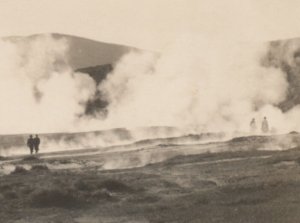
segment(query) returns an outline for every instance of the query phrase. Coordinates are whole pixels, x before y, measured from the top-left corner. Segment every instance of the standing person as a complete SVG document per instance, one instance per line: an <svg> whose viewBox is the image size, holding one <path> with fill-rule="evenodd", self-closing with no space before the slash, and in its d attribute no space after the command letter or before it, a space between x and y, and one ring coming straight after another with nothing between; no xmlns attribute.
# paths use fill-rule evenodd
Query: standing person
<svg viewBox="0 0 300 223"><path fill-rule="evenodd" d="M269 127L268 122L266 117L264 117L264 120L263 118L261 129L263 133L267 133L269 131Z"/></svg>
<svg viewBox="0 0 300 223"><path fill-rule="evenodd" d="M256 123L255 118L252 118L252 119L250 123L250 128L251 132L255 132L257 127L256 128Z"/></svg>
<svg viewBox="0 0 300 223"><path fill-rule="evenodd" d="M39 149L40 141L40 139L37 134L33 140L34 147L35 151L35 153L38 153Z"/></svg>
<svg viewBox="0 0 300 223"><path fill-rule="evenodd" d="M32 136L33 135L30 135L27 141L27 146L28 146L30 150L30 154L34 153L33 152L34 146L34 140Z"/></svg>

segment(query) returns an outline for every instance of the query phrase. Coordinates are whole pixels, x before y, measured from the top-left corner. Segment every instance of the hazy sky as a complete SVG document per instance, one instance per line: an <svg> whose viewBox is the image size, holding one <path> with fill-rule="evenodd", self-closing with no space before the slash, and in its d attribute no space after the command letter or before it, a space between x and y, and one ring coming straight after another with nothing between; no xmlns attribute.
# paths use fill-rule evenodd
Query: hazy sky
<svg viewBox="0 0 300 223"><path fill-rule="evenodd" d="M294 0L179 0L0 0L0 36L19 35L26 35L35 33L54 32L72 34L102 41L126 44L151 49L160 49L184 33L195 34L205 37L223 39L252 40L256 41L300 36L300 0Z"/></svg>

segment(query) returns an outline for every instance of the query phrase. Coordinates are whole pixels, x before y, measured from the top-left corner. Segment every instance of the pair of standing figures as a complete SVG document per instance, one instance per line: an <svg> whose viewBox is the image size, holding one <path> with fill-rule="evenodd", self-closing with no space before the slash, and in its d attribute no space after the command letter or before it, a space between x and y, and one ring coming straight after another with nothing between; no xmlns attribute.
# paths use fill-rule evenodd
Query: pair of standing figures
<svg viewBox="0 0 300 223"><path fill-rule="evenodd" d="M264 118L261 125L261 131L264 133L268 133L269 131L269 125L266 117L264 117ZM255 132L256 130L256 123L254 118L253 118L250 123L250 128L252 132Z"/></svg>
<svg viewBox="0 0 300 223"><path fill-rule="evenodd" d="M34 149L36 154L37 152L38 154L40 142L40 139L37 134L34 139L32 135L30 135L27 141L27 146L29 147L31 155L32 154L33 154Z"/></svg>

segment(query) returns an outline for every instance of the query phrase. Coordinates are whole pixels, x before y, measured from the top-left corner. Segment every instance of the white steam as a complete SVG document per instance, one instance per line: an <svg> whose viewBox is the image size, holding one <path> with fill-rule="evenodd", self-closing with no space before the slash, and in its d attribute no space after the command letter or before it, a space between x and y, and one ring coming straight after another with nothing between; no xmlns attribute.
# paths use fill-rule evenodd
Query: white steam
<svg viewBox="0 0 300 223"><path fill-rule="evenodd" d="M185 133L215 131L220 132L249 131L249 121L254 117L260 122L265 115L269 119L271 128L279 132L295 130L300 130L300 123L297 117L300 111L297 106L285 114L278 108L278 104L285 100L289 84L285 73L278 69L262 65L262 58L269 50L267 44L240 44L221 41L209 41L191 36L184 36L180 38L158 55L154 53L133 51L123 57L115 67L112 73L98 87L108 101L108 116L104 119L85 115L86 103L96 95L97 88L94 81L87 75L73 72L68 64L68 43L63 39L55 39L51 35L38 37L30 41L0 41L0 99L1 103L0 112L0 134L73 131L81 131L124 127L129 128L148 126L176 126L183 129Z"/></svg>
<svg viewBox="0 0 300 223"><path fill-rule="evenodd" d="M88 76L73 72L68 65L67 56L68 45L66 41L62 40L55 40L51 36L45 36L37 37L31 41L18 41L14 43L9 41L0 41L0 99L1 103L0 114L0 134L12 133L69 131L73 129L77 121L79 115L84 112L86 101L93 96L96 88L94 81Z"/></svg>
<svg viewBox="0 0 300 223"><path fill-rule="evenodd" d="M178 126L199 132L208 131L249 131L249 121L254 117L260 122L264 116L268 117L272 128L278 131L285 131L293 129L300 129L300 123L296 127L294 119L298 112L294 110L285 115L276 106L286 98L286 93L289 85L286 79L286 74L279 69L263 66L261 62L262 58L268 52L267 44L236 44L196 39L189 36L182 38L169 48L164 51L160 56L148 53L132 52L124 57L116 67L113 73L109 75L107 81L100 86L101 90L105 92L110 103L108 116L107 125L132 126L147 126L151 125Z"/></svg>

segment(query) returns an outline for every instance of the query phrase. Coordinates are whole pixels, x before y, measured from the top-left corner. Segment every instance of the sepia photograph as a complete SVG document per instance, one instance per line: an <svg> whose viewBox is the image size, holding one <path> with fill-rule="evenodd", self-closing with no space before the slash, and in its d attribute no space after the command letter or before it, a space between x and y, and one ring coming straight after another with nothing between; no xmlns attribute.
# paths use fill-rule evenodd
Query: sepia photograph
<svg viewBox="0 0 300 223"><path fill-rule="evenodd" d="M295 0L34 0L0 0L0 223L300 223L300 1Z"/></svg>

